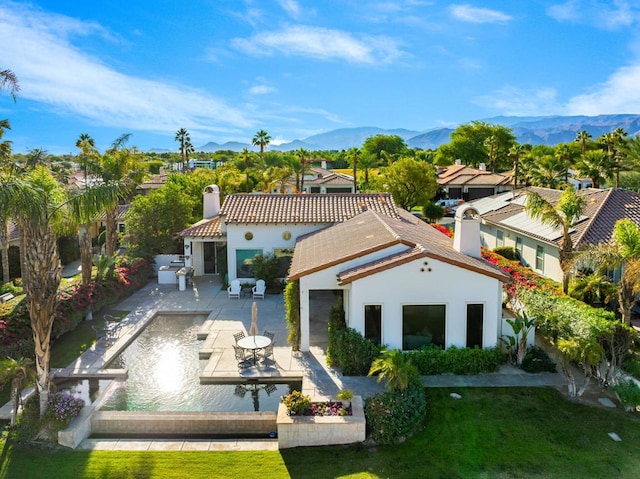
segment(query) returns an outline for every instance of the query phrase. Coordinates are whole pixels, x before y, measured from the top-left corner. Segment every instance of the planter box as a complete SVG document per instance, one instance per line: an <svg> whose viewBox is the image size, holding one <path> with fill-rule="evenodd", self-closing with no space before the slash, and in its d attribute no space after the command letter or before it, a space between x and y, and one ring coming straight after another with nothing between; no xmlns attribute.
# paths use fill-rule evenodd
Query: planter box
<svg viewBox="0 0 640 479"><path fill-rule="evenodd" d="M279 405L277 420L278 441L279 449L291 448L302 446L313 446L347 444L362 442L366 439L366 425L362 396L354 396L351 401L352 409L352 416L288 416L286 407L282 404Z"/></svg>

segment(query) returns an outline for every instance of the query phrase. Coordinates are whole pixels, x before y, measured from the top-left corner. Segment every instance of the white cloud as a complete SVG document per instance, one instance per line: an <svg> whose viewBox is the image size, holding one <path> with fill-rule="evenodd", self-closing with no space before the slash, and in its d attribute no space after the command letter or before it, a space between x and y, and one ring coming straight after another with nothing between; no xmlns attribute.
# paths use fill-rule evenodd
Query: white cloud
<svg viewBox="0 0 640 479"><path fill-rule="evenodd" d="M626 0L603 1L597 0L569 0L563 3L554 5L547 8L546 13L551 17L560 22L567 22L590 25L599 28L613 30L624 27L629 27L637 23L640 19L640 6L635 2L630 2Z"/></svg>
<svg viewBox="0 0 640 479"><path fill-rule="evenodd" d="M284 10L290 15L295 18L299 17L301 10L299 4L294 0L276 0L283 10Z"/></svg>
<svg viewBox="0 0 640 479"><path fill-rule="evenodd" d="M562 107L558 104L556 91L552 88L526 89L522 89L511 86L505 86L486 95L478 96L472 102L503 115L524 116L534 116L554 114L558 114Z"/></svg>
<svg viewBox="0 0 640 479"><path fill-rule="evenodd" d="M496 10L493 10L485 8L474 7L467 4L461 4L459 5L452 5L450 8L450 12L454 18L463 21L473 23L505 23L513 19L511 16Z"/></svg>
<svg viewBox="0 0 640 479"><path fill-rule="evenodd" d="M566 114L577 114L590 115L624 113L637 113L640 109L640 63L620 68L603 83L592 87L591 92L575 96L568 101L566 108Z"/></svg>
<svg viewBox="0 0 640 479"><path fill-rule="evenodd" d="M331 60L336 59L358 64L366 64L387 63L392 61L403 54L394 39L381 36L365 36L358 38L347 32L316 27L304 26L288 26L279 31L259 33L250 38L237 38L232 41L234 47L249 54L257 56L270 56L277 52L287 55L308 57L323 60Z"/></svg>
<svg viewBox="0 0 640 479"><path fill-rule="evenodd" d="M10 67L18 75L21 85L20 97L39 102L63 114L82 116L102 125L160 132L174 130L177 124L193 130L208 131L227 131L252 125L241 111L229 106L215 96L187 87L123 74L78 48L69 40L75 35L99 35L104 38L110 38L109 33L97 25L29 8L22 4L17 9L15 4L0 5L0 43L3 47L2 63Z"/></svg>
<svg viewBox="0 0 640 479"><path fill-rule="evenodd" d="M277 88L262 84L261 85L257 85L250 87L249 92L250 94L255 95L263 95L275 92Z"/></svg>

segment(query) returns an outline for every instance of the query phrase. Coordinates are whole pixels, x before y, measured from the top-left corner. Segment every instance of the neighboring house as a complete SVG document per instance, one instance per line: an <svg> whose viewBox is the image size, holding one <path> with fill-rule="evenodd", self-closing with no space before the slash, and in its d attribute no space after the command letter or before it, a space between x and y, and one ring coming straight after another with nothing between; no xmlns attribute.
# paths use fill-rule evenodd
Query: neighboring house
<svg viewBox="0 0 640 479"><path fill-rule="evenodd" d="M116 228L118 233L124 234L126 229L126 214L131 205L125 204L123 205L118 205L116 215ZM97 238L106 228L106 213L104 212L95 219L90 230L90 236L93 238Z"/></svg>
<svg viewBox="0 0 640 479"><path fill-rule="evenodd" d="M593 183L591 179L587 177L581 177L578 171L572 169L568 169L568 173L567 180L576 190L580 190L593 187Z"/></svg>
<svg viewBox="0 0 640 479"><path fill-rule="evenodd" d="M479 211L482 218L481 232L482 244L489 249L504 246L515 248L521 258L522 262L538 273L558 281L562 281L562 271L559 264L558 255L562 232L531 218L526 212L527 191L534 191L553 204L558 201L563 191L537 187L528 188L477 200L471 204ZM625 217L640 226L640 195L627 190L612 188L604 190L588 188L579 190L578 194L586 198L586 208L582 218L570 231L573 244L576 249L609 241L616 221Z"/></svg>
<svg viewBox="0 0 640 479"><path fill-rule="evenodd" d="M303 193L319 193L323 194L328 193L354 193L353 177L352 176L330 170L323 167L312 166L304 177ZM285 193L296 193L295 175L292 175L284 186ZM281 185L273 185L272 193L280 193ZM326 166L326 161L321 162Z"/></svg>
<svg viewBox="0 0 640 479"><path fill-rule="evenodd" d="M454 165L439 168L437 181L441 190L444 191L448 198L469 201L507 191L512 190L511 178L508 176L494 173L487 171L485 165L481 164L479 170L462 164L458 159Z"/></svg>
<svg viewBox="0 0 640 479"><path fill-rule="evenodd" d="M464 206L456 214L456 243L433 228L396 206L389 194L285 195L241 194L228 196L220 209L216 211L217 186L209 186L205 191L205 219L180 233L185 241L185 254L198 275L206 272L205 262L215 260L210 251L221 253L226 248L229 279L244 278L251 281L250 261L254 254L284 251L292 255L288 279L300 281L301 323L301 350L309 350L309 322L313 307L313 290L331 290L342 295L347 324L374 341L392 348L413 349L426 345L494 347L501 332L502 282L510 280L508 276L480 257L479 220L475 209Z"/></svg>

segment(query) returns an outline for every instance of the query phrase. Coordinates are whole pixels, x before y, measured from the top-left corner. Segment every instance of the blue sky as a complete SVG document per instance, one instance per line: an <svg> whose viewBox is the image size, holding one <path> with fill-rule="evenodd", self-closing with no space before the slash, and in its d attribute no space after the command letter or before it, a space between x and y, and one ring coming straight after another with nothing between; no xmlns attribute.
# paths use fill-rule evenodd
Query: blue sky
<svg viewBox="0 0 640 479"><path fill-rule="evenodd" d="M142 149L159 148L176 149L175 132L182 127L189 129L195 147L210 142L249 141L258 130L265 129L277 144L340 128L367 126L423 130L501 115L592 115L612 113L640 113L640 3L635 0L515 0L455 2L420 0L188 0L83 1L59 0L25 2L0 0L0 69L11 69L18 75L22 90L15 104L5 90L0 96L0 118L8 118L13 128L3 137L12 141L15 153L38 147L53 153L76 153L75 142L81 133L90 133L101 151L122 133L132 133L130 144Z"/></svg>

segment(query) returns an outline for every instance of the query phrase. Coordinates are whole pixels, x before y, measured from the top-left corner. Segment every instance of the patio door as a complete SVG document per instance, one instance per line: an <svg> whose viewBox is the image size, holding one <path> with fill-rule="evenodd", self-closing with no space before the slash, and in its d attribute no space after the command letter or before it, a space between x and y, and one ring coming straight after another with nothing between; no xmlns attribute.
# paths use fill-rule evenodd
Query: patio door
<svg viewBox="0 0 640 479"><path fill-rule="evenodd" d="M217 243L213 242L204 242L203 245L204 274L218 274L217 265L217 249L216 247Z"/></svg>

